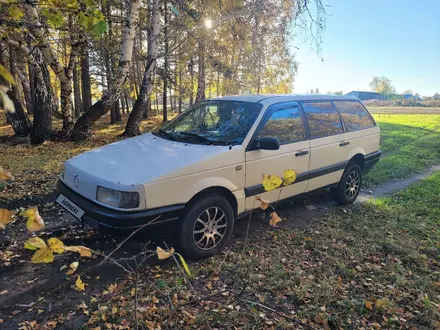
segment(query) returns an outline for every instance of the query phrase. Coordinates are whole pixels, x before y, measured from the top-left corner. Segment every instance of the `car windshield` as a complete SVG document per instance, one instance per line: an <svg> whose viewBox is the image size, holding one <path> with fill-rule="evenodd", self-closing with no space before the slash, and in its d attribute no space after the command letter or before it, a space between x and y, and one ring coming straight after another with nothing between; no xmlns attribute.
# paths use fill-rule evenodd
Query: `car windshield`
<svg viewBox="0 0 440 330"><path fill-rule="evenodd" d="M241 144L255 121L263 105L257 103L217 100L203 102L195 105L183 113L154 132L154 134L172 140L189 142L198 144L231 145Z"/></svg>

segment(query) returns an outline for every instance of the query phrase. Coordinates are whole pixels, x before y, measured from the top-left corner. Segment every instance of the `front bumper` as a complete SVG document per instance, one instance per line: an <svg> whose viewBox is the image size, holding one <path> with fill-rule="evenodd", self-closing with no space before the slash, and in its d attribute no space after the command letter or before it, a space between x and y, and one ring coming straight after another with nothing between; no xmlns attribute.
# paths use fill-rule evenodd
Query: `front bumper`
<svg viewBox="0 0 440 330"><path fill-rule="evenodd" d="M85 198L74 191L66 185L60 180L58 180L58 191L77 205L85 212L81 219L81 221L95 228L102 229L137 229L152 221L152 223L145 227L156 226L177 221L185 206L184 204L177 204L153 209L137 211L130 211L124 212L111 209L95 203Z"/></svg>
<svg viewBox="0 0 440 330"><path fill-rule="evenodd" d="M363 174L367 174L377 162L379 162L382 153L381 150L378 150L378 151L368 154L365 156L365 160L363 170Z"/></svg>

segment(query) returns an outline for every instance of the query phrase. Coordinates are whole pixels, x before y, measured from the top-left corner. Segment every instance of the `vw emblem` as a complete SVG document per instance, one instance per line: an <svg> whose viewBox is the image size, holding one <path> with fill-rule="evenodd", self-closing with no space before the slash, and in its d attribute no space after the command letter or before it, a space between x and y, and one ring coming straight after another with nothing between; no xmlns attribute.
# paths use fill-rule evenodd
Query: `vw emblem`
<svg viewBox="0 0 440 330"><path fill-rule="evenodd" d="M77 174L74 178L74 184L77 189L79 186L79 178Z"/></svg>

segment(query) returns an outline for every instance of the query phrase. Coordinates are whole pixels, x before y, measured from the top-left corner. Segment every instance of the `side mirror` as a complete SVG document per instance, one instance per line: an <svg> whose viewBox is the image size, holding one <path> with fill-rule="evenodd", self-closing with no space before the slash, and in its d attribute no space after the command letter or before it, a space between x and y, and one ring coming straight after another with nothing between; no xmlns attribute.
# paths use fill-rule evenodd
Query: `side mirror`
<svg viewBox="0 0 440 330"><path fill-rule="evenodd" d="M254 146L253 150L278 150L280 147L279 141L277 138L265 137L264 138L256 139L253 141Z"/></svg>

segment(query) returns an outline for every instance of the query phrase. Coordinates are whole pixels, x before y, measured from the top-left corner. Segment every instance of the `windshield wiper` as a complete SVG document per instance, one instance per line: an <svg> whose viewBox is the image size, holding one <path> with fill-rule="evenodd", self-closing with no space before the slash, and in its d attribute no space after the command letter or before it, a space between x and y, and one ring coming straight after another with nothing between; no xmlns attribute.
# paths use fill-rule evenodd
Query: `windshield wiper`
<svg viewBox="0 0 440 330"><path fill-rule="evenodd" d="M164 136L171 140L175 140L175 138L173 134L167 132L160 128L156 131L160 133L160 135Z"/></svg>
<svg viewBox="0 0 440 330"><path fill-rule="evenodd" d="M213 141L207 138L200 135L194 133L182 132L175 132L178 134L183 135L186 137L193 139L197 141L204 142L204 143L213 145L216 144L224 144L217 141Z"/></svg>

